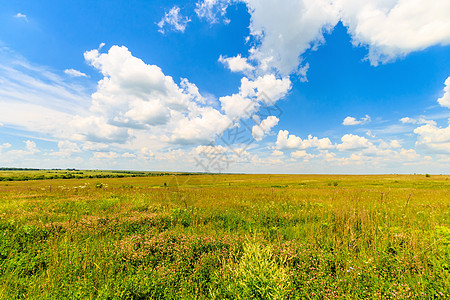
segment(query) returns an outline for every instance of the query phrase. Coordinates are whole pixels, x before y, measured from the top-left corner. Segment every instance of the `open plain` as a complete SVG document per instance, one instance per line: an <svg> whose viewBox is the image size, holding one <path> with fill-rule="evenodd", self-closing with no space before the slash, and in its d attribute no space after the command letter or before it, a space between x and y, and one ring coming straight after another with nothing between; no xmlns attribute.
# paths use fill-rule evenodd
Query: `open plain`
<svg viewBox="0 0 450 300"><path fill-rule="evenodd" d="M113 178L82 178L0 182L0 299L57 299L299 299L418 299L431 298L444 299L450 297L450 182L445 175L381 175L359 176L321 175L207 175L160 174L156 176Z"/></svg>

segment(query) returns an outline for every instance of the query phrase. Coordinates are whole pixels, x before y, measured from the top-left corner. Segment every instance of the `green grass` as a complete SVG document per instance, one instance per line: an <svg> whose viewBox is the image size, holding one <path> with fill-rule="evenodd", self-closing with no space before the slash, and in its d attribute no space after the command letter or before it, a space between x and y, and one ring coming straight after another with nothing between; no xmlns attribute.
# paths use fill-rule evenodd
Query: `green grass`
<svg viewBox="0 0 450 300"><path fill-rule="evenodd" d="M324 299L445 299L450 297L450 183L447 176L403 175L356 176L306 175L166 175L126 178L82 178L0 182L0 299L7 299ZM39 176L44 171L27 171Z"/></svg>

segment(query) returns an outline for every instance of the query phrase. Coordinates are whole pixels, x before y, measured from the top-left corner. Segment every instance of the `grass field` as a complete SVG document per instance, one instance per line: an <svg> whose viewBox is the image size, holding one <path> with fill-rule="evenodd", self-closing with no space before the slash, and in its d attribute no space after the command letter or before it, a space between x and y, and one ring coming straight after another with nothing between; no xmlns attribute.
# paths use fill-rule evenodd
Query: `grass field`
<svg viewBox="0 0 450 300"><path fill-rule="evenodd" d="M450 182L447 176L402 175L352 176L310 175L168 175L160 176L117 178L83 178L0 182L0 299L28 298L33 299L341 299L450 299Z"/></svg>

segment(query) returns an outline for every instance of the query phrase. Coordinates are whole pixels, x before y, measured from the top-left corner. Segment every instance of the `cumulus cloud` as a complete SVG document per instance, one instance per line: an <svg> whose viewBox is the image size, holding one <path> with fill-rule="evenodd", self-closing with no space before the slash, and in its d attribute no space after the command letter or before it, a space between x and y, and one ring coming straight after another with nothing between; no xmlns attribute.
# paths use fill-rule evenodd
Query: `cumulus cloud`
<svg viewBox="0 0 450 300"><path fill-rule="evenodd" d="M315 157L315 155L307 153L305 150L299 150L291 153L291 157L296 159L301 158L303 158L304 161Z"/></svg>
<svg viewBox="0 0 450 300"><path fill-rule="evenodd" d="M450 126L444 128L440 128L434 125L430 124L426 124L415 129L414 133L418 135L416 145L416 147L423 149L429 152L436 153L450 153Z"/></svg>
<svg viewBox="0 0 450 300"><path fill-rule="evenodd" d="M231 119L248 117L258 110L258 108L262 105L270 106L275 104L280 99L286 96L286 95L291 88L291 82L288 77L280 79L276 78L272 73L264 76L260 76L254 80L250 80L246 77L242 78L239 93L228 96L221 97L220 100L222 109Z"/></svg>
<svg viewBox="0 0 450 300"><path fill-rule="evenodd" d="M364 115L366 116L358 120L356 118L352 117L349 116L344 119L342 124L346 126L359 125L361 125L366 124L371 122L371 119L369 115Z"/></svg>
<svg viewBox="0 0 450 300"><path fill-rule="evenodd" d="M336 148L341 151L354 150L359 150L373 146L373 145L369 140L364 137L362 137L357 135L349 134L345 134L341 139L342 143L337 145Z"/></svg>
<svg viewBox="0 0 450 300"><path fill-rule="evenodd" d="M391 146L389 147L396 148L401 148L401 143L397 140L392 140L393 141L390 141L389 145Z"/></svg>
<svg viewBox="0 0 450 300"><path fill-rule="evenodd" d="M41 151L37 148L37 147L36 143L33 141L28 140L26 141L25 142L27 151L31 154L37 153Z"/></svg>
<svg viewBox="0 0 450 300"><path fill-rule="evenodd" d="M9 150L11 151L6 152L7 157L11 159L12 158L21 158L26 155L33 155L37 153L41 152L37 147L36 143L34 141L29 140L25 141L24 140L25 146L25 150L19 149ZM8 143L4 143L3 145L0 145L0 152L4 149L10 148L12 146Z"/></svg>
<svg viewBox="0 0 450 300"><path fill-rule="evenodd" d="M196 101L202 104L206 104L206 98L202 96L199 92L198 87L194 84L189 82L189 80L185 78L181 78L180 86L184 89L185 93L191 95L195 101Z"/></svg>
<svg viewBox="0 0 450 300"><path fill-rule="evenodd" d="M141 149L141 153L145 159L149 159L155 156L154 152L150 149L148 147L144 147L142 148Z"/></svg>
<svg viewBox="0 0 450 300"><path fill-rule="evenodd" d="M431 120L426 120L426 119L422 117L416 118L405 117L400 119L400 122L404 124L424 124L437 125L435 121Z"/></svg>
<svg viewBox="0 0 450 300"><path fill-rule="evenodd" d="M302 140L301 138L294 135L289 135L289 131L287 130L280 130L278 133L276 144L277 149L285 150L286 149L294 149L300 147Z"/></svg>
<svg viewBox="0 0 450 300"><path fill-rule="evenodd" d="M374 65L391 61L398 57L403 57L411 52L424 49L433 45L448 45L450 41L450 20L448 16L450 12L450 2L445 0L418 0L414 1L404 0L376 1L365 1L335 0L335 4L339 8L342 21L352 36L354 44L367 45L369 49L368 59Z"/></svg>
<svg viewBox="0 0 450 300"><path fill-rule="evenodd" d="M367 58L372 65L389 62L415 51L421 50L434 45L450 45L450 2L446 0L388 0L382 1L374 0L366 1L344 0L294 0L281 4L276 0L242 0L238 1L224 0L204 0L197 3L197 15L217 23L218 12L224 16L227 6L234 2L242 2L246 4L251 15L250 24L250 34L257 41L256 46L250 50L249 57L258 63L259 70L266 73L275 70L284 75L295 73L302 62L302 56L307 50L316 49L318 45L325 43L323 33L331 31L340 20L346 26L355 46L365 46L369 50Z"/></svg>
<svg viewBox="0 0 450 300"><path fill-rule="evenodd" d="M158 22L159 32L163 33L164 35L165 31L165 27L169 27L173 30L175 31L184 32L188 23L188 22L192 21L187 17L183 17L178 6L175 6L171 8L169 12L165 13L164 17Z"/></svg>
<svg viewBox="0 0 450 300"><path fill-rule="evenodd" d="M274 156L282 156L285 154L283 152L278 150L274 150L271 155Z"/></svg>
<svg viewBox="0 0 450 300"><path fill-rule="evenodd" d="M87 75L86 74L74 69L66 69L65 68L64 73L70 76L71 77L87 77Z"/></svg>
<svg viewBox="0 0 450 300"><path fill-rule="evenodd" d="M337 10L327 1L323 0L289 1L280 5L279 1L275 0L245 0L251 16L250 27L250 34L260 43L250 50L250 58L258 62L259 68L262 72L278 71L282 75L286 75L295 72L302 61L301 56L304 52L324 42L323 33L332 29L338 20Z"/></svg>
<svg viewBox="0 0 450 300"><path fill-rule="evenodd" d="M280 130L278 133L276 144L277 149L281 150L290 149L301 149L316 148L320 150L331 149L335 147L332 143L329 138L324 138L320 139L311 135L309 135L307 139L302 140L301 138L294 135L290 135L288 130Z"/></svg>
<svg viewBox="0 0 450 300"><path fill-rule="evenodd" d="M218 61L225 65L230 71L235 72L243 72L250 71L254 70L254 67L248 63L247 58L243 57L239 54L237 56L233 57L226 57L220 56Z"/></svg>
<svg viewBox="0 0 450 300"><path fill-rule="evenodd" d="M184 145L201 144L206 144L214 141L216 135L222 133L231 123L228 117L223 115L218 111L210 107L206 107L202 108L198 108L196 113L187 118L180 118L176 123L176 127L170 140L171 142Z"/></svg>
<svg viewBox="0 0 450 300"><path fill-rule="evenodd" d="M68 157L75 153L79 153L82 152L82 151L78 145L67 140L63 140L65 141L59 141L58 143L58 147L59 151L55 152L51 152L50 155L66 157Z"/></svg>
<svg viewBox="0 0 450 300"><path fill-rule="evenodd" d="M448 77L445 82L444 95L436 101L443 107L445 107L450 108L450 77Z"/></svg>
<svg viewBox="0 0 450 300"><path fill-rule="evenodd" d="M130 130L146 130L157 133L162 136L167 136L166 141L181 144L207 143L214 139L215 135L225 129L230 123L228 117L212 107L202 105L205 101L194 84L183 78L178 86L171 77L165 75L158 66L146 64L138 58L134 57L126 47L113 46L107 53L100 53L96 50L86 52L85 57L89 64L101 71L104 77L98 84L97 90L92 96L92 106L90 110L98 115L76 119L76 126L82 126L85 138L92 141L101 142L106 140L122 142L130 139Z"/></svg>
<svg viewBox="0 0 450 300"><path fill-rule="evenodd" d="M257 141L261 141L265 135L269 133L273 127L277 125L279 121L278 117L273 116L269 116L258 124L259 125L254 125L252 128L252 134L253 138Z"/></svg>
<svg viewBox="0 0 450 300"><path fill-rule="evenodd" d="M75 116L69 123L74 132L70 137L75 140L82 141L88 141L98 143L112 143L110 142L122 143L130 138L129 131L125 128L118 127L113 125L109 124L106 118L102 116L91 116L87 117Z"/></svg>
<svg viewBox="0 0 450 300"><path fill-rule="evenodd" d="M85 61L104 76L98 82L96 90L91 96L80 92L80 87L68 85L62 78L39 67L31 66L17 58L4 61L20 62L20 66L0 66L0 78L2 85L0 92L0 119L13 128L35 131L61 141L58 145L58 149L50 155L69 156L79 150L70 152L69 148L103 153L110 148L119 148L131 153L145 147L155 151L166 148L170 144L179 146L210 143L227 128L236 124L231 121L251 116L244 113L249 106L252 114L265 105L271 105L286 95L292 86L289 78L278 78L273 74L251 78L243 77L239 92L231 97L239 99L234 102L225 97L220 98L220 105L217 109L203 97L196 85L181 77L178 85L172 77L165 75L158 66L148 64L133 55L126 47L112 46L108 51L100 52L101 48L84 53Z"/></svg>

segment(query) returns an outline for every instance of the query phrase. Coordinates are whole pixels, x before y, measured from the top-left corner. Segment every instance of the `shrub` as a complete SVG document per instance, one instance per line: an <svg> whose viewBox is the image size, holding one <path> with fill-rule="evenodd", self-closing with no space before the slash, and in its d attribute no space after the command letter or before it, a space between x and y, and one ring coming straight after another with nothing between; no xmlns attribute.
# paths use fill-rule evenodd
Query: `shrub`
<svg viewBox="0 0 450 300"><path fill-rule="evenodd" d="M270 246L263 246L258 243L245 243L243 254L240 260L225 267L225 272L224 277L220 278L215 282L220 288L210 291L211 298L218 299L228 298L235 299L285 299L290 289L291 281L289 277L288 270L282 266L282 263L276 261Z"/></svg>

